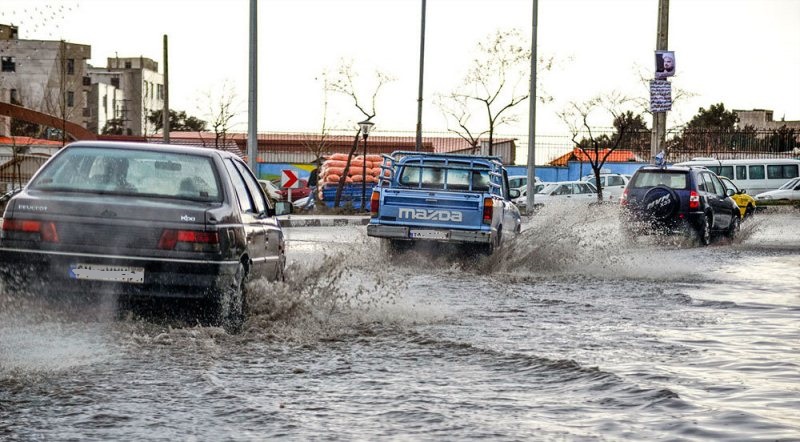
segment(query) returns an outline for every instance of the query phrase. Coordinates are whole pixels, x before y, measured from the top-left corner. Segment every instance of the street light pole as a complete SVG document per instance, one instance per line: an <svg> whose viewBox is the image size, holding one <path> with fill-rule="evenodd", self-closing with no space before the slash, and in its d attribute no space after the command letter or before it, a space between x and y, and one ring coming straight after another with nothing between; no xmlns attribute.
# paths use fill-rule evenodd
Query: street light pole
<svg viewBox="0 0 800 442"><path fill-rule="evenodd" d="M362 184L361 209L363 211L365 210L366 194L366 172L367 150L367 141L369 133L374 124L368 119L358 123L360 127L362 133L363 141L363 149L362 172Z"/></svg>

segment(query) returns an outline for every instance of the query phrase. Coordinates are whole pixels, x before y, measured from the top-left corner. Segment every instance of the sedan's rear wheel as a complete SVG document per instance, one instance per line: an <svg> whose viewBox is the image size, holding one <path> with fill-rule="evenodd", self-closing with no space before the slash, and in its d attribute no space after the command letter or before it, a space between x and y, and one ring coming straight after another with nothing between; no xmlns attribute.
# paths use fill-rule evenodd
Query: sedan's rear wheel
<svg viewBox="0 0 800 442"><path fill-rule="evenodd" d="M236 273L230 286L219 291L213 298L209 300L206 314L208 321L211 325L223 327L226 331L233 334L241 331L245 317L245 299L246 295L245 286L247 273L243 263L239 263Z"/></svg>

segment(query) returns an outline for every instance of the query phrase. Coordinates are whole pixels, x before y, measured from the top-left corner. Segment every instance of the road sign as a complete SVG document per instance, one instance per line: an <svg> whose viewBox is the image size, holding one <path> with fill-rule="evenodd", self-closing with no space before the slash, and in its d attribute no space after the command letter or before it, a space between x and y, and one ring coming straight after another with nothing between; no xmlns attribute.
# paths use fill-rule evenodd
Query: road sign
<svg viewBox="0 0 800 442"><path fill-rule="evenodd" d="M296 188L300 187L300 182L296 174L291 170L285 169L281 171L281 187L286 188Z"/></svg>

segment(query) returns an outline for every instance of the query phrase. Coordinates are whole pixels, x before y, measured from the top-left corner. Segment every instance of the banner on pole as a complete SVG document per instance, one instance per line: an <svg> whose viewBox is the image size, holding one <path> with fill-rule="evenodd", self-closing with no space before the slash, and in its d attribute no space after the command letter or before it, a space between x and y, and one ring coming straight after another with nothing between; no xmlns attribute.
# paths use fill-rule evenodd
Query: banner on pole
<svg viewBox="0 0 800 442"><path fill-rule="evenodd" d="M672 102L671 97L671 83L666 80L655 79L650 81L650 108L651 112L663 112L670 111Z"/></svg>

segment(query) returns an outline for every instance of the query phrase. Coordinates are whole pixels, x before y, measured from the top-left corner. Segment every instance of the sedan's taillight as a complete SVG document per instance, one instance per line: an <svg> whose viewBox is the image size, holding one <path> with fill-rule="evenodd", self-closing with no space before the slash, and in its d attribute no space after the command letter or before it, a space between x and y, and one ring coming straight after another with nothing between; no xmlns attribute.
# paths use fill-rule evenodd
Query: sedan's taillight
<svg viewBox="0 0 800 442"><path fill-rule="evenodd" d="M219 236L217 232L198 231L190 230L181 230L165 229L162 234L158 244L158 249L186 251L207 252L219 250Z"/></svg>
<svg viewBox="0 0 800 442"><path fill-rule="evenodd" d="M22 220L5 218L2 225L2 229L4 233L4 237L9 238L12 234L14 239L22 239L49 242L60 242L56 226L54 222L34 220ZM17 234L23 234L19 237Z"/></svg>
<svg viewBox="0 0 800 442"><path fill-rule="evenodd" d="M693 190L690 192L689 203L689 209L699 209L700 205L700 198L697 192Z"/></svg>

